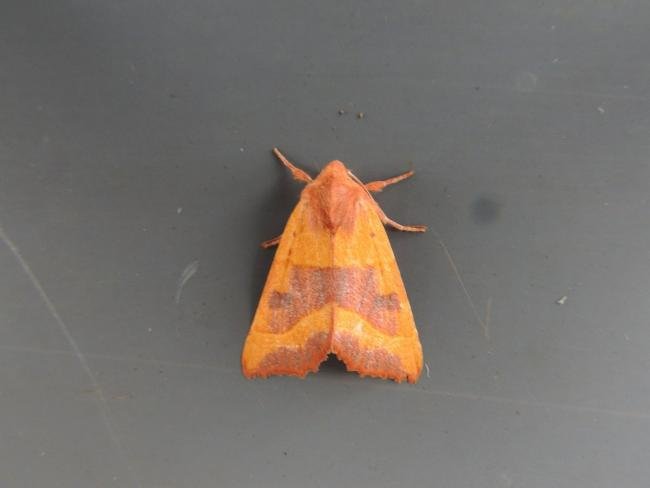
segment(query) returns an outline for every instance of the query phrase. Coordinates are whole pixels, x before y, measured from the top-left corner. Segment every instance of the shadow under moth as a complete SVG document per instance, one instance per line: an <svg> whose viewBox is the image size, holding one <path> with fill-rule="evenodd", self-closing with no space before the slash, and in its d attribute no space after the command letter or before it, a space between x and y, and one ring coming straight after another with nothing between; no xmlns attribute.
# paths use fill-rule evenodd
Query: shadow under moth
<svg viewBox="0 0 650 488"><path fill-rule="evenodd" d="M294 178L307 184L281 235L263 243L263 247L278 246L261 298L242 352L242 371L247 378L286 375L304 377L307 373L316 371L329 354L333 353L344 363L348 371L355 371L362 375L415 383L420 375L423 362L421 345L405 289L384 225L403 231L425 232L426 226L403 226L387 217L370 194L414 175L412 170L389 179L364 184L338 160L330 162L315 179L288 161L275 147L273 152L291 172Z"/></svg>

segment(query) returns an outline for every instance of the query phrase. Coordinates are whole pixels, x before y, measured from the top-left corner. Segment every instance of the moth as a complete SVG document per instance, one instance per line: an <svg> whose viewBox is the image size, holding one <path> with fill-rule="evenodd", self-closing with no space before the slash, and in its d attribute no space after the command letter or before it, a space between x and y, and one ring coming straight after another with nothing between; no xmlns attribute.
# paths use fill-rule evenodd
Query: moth
<svg viewBox="0 0 650 488"><path fill-rule="evenodd" d="M349 370L361 375L416 383L422 368L422 350L409 301L384 225L407 232L424 232L427 227L402 225L388 218L370 194L414 175L412 170L388 179L364 184L338 160L330 161L315 180L292 163L275 147L273 152L294 178L307 184L281 235L262 243L263 248L278 246L261 298L242 352L242 372L248 378L287 375L305 377L307 373L317 371L321 363L333 352Z"/></svg>

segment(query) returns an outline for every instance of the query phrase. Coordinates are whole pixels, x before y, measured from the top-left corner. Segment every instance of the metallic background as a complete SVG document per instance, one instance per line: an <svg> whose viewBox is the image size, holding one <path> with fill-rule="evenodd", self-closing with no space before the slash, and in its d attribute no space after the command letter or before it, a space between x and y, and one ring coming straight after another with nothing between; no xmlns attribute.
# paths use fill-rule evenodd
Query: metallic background
<svg viewBox="0 0 650 488"><path fill-rule="evenodd" d="M650 424L650 203L650 64L648 60L650 4L640 1L344 2L139 1L135 2L5 0L0 7L0 376L0 485L8 487L471 487L648 487ZM269 152L274 144L313 175L330 159L341 159L364 181L395 175L414 165L416 176L376 197L388 215L401 223L430 225L425 235L390 233L420 332L427 366L417 386L357 378L332 360L304 381L288 378L249 382L240 375L239 356L273 253L257 245L279 233L301 190Z"/></svg>

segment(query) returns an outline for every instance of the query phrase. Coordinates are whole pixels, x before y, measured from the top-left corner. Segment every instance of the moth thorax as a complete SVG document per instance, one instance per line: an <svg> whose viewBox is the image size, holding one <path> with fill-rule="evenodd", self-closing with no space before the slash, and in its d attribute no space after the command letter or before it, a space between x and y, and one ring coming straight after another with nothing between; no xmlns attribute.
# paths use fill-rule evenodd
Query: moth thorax
<svg viewBox="0 0 650 488"><path fill-rule="evenodd" d="M348 180L331 179L320 184L315 184L312 190L311 195L317 214L323 225L332 230L352 225L355 213L354 210L360 194L359 188L353 183Z"/></svg>

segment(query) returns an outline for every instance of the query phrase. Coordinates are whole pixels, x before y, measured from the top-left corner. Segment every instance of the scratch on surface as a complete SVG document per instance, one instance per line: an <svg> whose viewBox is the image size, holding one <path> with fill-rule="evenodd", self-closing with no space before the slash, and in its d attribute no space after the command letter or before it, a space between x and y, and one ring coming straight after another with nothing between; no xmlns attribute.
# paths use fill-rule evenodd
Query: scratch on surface
<svg viewBox="0 0 650 488"><path fill-rule="evenodd" d="M185 285L193 276L197 272L199 265L199 261L195 260L188 264L182 273L178 281L175 297L175 303L180 303L181 296L183 289Z"/></svg>
<svg viewBox="0 0 650 488"><path fill-rule="evenodd" d="M465 391L449 391L433 389L417 389L411 390L415 393L474 401L482 401L494 403L541 408L548 412L552 409L591 415L596 414L627 418L632 418L650 421L650 412L635 410L622 410L567 403L548 402L538 399L532 392L526 382L526 392L530 399L505 397ZM234 374L240 372L239 368L232 368L220 365L181 362L157 359L108 355L104 354L88 353L88 357L98 358L120 362L134 362L152 365L165 365L183 368L194 368L202 370L226 371ZM9 350L48 354L73 354L69 351L55 350L44 350L36 348L28 348L0 345L0 350ZM394 386L388 382L376 384L378 388L394 390ZM81 393L89 394L96 393L91 388Z"/></svg>
<svg viewBox="0 0 650 488"><path fill-rule="evenodd" d="M486 309L486 314L484 322L485 324L486 337L489 342L490 339L490 328L489 330L491 314L492 302L492 297L487 298Z"/></svg>
<svg viewBox="0 0 650 488"><path fill-rule="evenodd" d="M91 383L92 387L97 393L96 397L100 408L101 416L107 432L111 441L121 457L124 464L133 477L138 487L141 487L134 470L130 463L111 419L108 404L104 393L95 375L92 371L85 356L81 351L76 341L40 282L25 259L23 257L18 248L8 236L0 224L0 239L7 246L35 289L58 326Z"/></svg>
<svg viewBox="0 0 650 488"><path fill-rule="evenodd" d="M548 414L549 410L549 405L546 404L542 402L540 402L533 392L528 381L524 381L526 392L530 398L532 400L531 405L536 405L544 409Z"/></svg>
<svg viewBox="0 0 650 488"><path fill-rule="evenodd" d="M176 361L152 358L145 358L130 356L124 356L96 353L84 353L84 357L102 359L119 362L134 362L157 366L164 365L185 368L192 368L219 371L240 371L240 368L230 368L219 365L203 363L199 363ZM62 355L73 356L75 353L69 350L53 349L45 349L29 347L0 345L0 351L7 351L27 353L54 355ZM93 388L89 390L94 392Z"/></svg>
<svg viewBox="0 0 650 488"><path fill-rule="evenodd" d="M545 410L556 409L562 411L578 413L582 415L587 414L591 415L595 414L612 416L624 418L631 418L650 421L650 412L633 410L622 410L579 405L566 403L549 402L535 399L529 400L482 394L478 393L423 389L415 389L414 392L423 394L475 401L482 401L486 402L540 408Z"/></svg>
<svg viewBox="0 0 650 488"><path fill-rule="evenodd" d="M444 252L461 287L469 305L476 319L483 329L483 333L487 341L490 341L489 331L485 322L481 319L473 300L464 282L456 264L443 240L438 235L438 240Z"/></svg>
<svg viewBox="0 0 650 488"><path fill-rule="evenodd" d="M513 481L512 479L507 472L504 471L501 475L502 480L506 483L505 484L506 488L511 488L513 485Z"/></svg>
<svg viewBox="0 0 650 488"><path fill-rule="evenodd" d="M69 355L71 354L69 350L58 349L48 348L41 348L25 346L5 345L0 345L0 350L15 352L28 353L44 354L63 355Z"/></svg>
<svg viewBox="0 0 650 488"><path fill-rule="evenodd" d="M430 369L429 365L425 362L424 364L426 371L426 377L429 378L430 378Z"/></svg>

